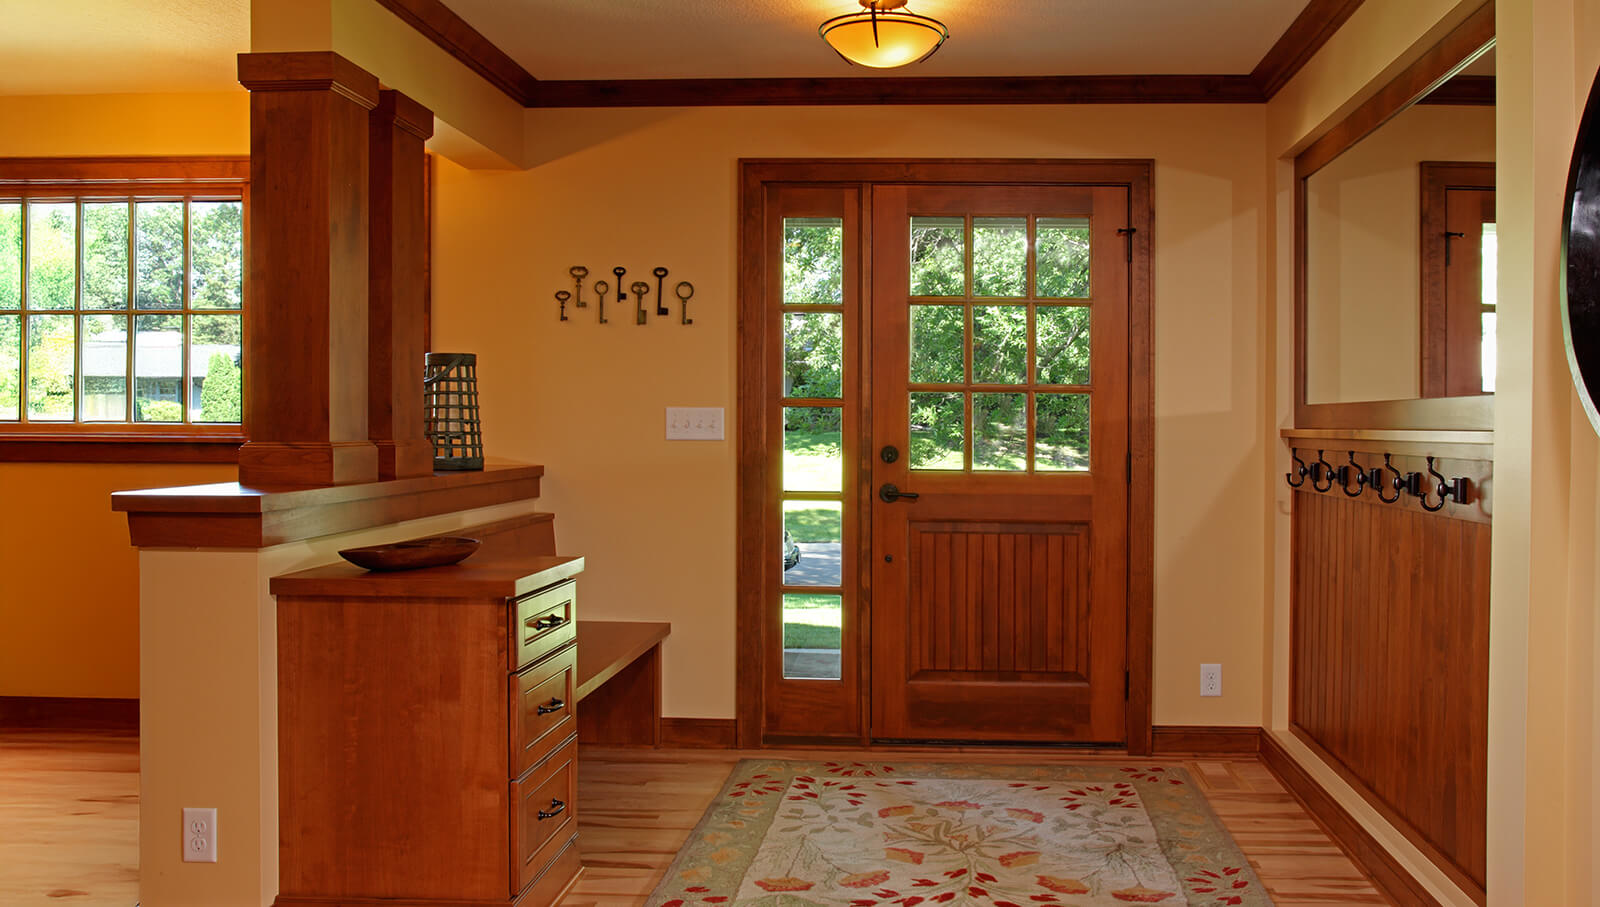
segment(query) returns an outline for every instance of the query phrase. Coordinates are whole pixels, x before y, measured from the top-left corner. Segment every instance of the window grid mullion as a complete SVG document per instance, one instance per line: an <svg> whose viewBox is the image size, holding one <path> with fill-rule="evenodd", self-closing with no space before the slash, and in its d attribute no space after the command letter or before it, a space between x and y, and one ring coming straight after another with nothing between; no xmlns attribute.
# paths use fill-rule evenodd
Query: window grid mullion
<svg viewBox="0 0 1600 907"><path fill-rule="evenodd" d="M190 270L191 266L191 197L187 196L183 199L183 240L181 280L181 333L179 355L180 387L179 401L182 408L181 421L184 425L192 424L191 417L192 404L190 398L192 392L190 371L191 327Z"/></svg>
<svg viewBox="0 0 1600 907"><path fill-rule="evenodd" d="M20 310L19 387L19 424L29 423L29 402L28 397L29 375L30 308L31 210L31 204L25 199L20 202L21 214L21 252L20 273L21 295L19 299Z"/></svg>

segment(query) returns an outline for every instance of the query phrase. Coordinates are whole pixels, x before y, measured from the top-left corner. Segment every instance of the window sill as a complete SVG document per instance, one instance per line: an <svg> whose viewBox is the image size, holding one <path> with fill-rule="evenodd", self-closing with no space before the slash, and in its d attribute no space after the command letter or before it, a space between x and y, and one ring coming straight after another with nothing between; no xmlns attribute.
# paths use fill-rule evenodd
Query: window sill
<svg viewBox="0 0 1600 907"><path fill-rule="evenodd" d="M209 463L228 464L237 463L238 449L246 440L243 435L180 435L130 432L7 432L0 429L0 462L153 463Z"/></svg>

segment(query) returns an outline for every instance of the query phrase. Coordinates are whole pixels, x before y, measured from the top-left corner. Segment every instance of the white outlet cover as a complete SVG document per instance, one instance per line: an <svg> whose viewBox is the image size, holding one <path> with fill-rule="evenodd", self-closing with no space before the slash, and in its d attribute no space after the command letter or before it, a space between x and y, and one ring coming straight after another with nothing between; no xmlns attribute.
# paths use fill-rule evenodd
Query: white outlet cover
<svg viewBox="0 0 1600 907"><path fill-rule="evenodd" d="M724 440L724 409L720 407L670 407L666 407L665 436L667 440Z"/></svg>
<svg viewBox="0 0 1600 907"><path fill-rule="evenodd" d="M196 862L217 863L217 808L183 808L182 849L182 862Z"/></svg>
<svg viewBox="0 0 1600 907"><path fill-rule="evenodd" d="M1201 664L1201 679L1200 696L1205 697L1218 697L1222 696L1221 673L1221 664Z"/></svg>

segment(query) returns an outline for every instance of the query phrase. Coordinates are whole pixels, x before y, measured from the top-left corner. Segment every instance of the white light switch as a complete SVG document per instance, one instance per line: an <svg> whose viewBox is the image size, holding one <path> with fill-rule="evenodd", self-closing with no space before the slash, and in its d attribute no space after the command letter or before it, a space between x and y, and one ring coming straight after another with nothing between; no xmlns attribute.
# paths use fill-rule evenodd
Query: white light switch
<svg viewBox="0 0 1600 907"><path fill-rule="evenodd" d="M720 407L666 407L666 440L724 440L724 409Z"/></svg>

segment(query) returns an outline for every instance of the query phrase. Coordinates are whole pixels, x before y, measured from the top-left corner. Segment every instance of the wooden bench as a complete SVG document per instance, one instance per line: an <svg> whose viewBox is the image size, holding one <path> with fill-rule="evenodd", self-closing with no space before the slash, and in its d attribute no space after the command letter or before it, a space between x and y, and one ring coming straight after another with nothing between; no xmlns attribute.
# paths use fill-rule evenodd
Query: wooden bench
<svg viewBox="0 0 1600 907"><path fill-rule="evenodd" d="M579 620L577 626L576 700L583 705L577 711L580 744L659 746L661 741L661 670L660 643L670 634L671 624L662 622Z"/></svg>

